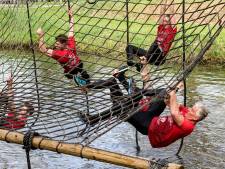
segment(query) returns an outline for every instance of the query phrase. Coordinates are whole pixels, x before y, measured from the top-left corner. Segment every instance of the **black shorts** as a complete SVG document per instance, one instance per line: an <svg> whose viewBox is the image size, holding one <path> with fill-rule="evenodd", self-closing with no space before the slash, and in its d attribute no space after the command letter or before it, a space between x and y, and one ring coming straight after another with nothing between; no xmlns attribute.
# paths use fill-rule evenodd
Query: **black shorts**
<svg viewBox="0 0 225 169"><path fill-rule="evenodd" d="M77 75L79 72L81 74L81 78L86 79L84 80L89 80L90 76L89 75L83 68L83 64L81 61L76 67L69 72L64 74L66 75L65 76L69 79L73 79L74 75Z"/></svg>

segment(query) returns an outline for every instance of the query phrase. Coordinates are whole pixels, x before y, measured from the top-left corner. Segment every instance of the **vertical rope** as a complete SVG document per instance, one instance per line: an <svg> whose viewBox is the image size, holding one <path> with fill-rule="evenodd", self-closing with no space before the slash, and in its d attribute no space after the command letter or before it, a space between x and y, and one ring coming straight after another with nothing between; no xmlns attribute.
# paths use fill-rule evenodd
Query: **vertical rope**
<svg viewBox="0 0 225 169"><path fill-rule="evenodd" d="M129 44L129 40L130 42L129 38L130 40L129 35L129 0L126 0L126 21L127 25L126 23L127 29L127 47ZM138 152L140 151L140 147L138 141L138 131L136 130L135 132L136 148Z"/></svg>
<svg viewBox="0 0 225 169"><path fill-rule="evenodd" d="M88 95L87 91L85 91L86 105L87 114L89 115L89 102ZM67 0L67 5L69 11L71 8L70 0ZM69 14L69 24L71 20L71 17ZM78 85L79 87L79 83L77 83ZM90 3L89 0L88 3ZM94 2L95 4L95 1ZM74 26L74 25L73 24L73 26Z"/></svg>
<svg viewBox="0 0 225 169"><path fill-rule="evenodd" d="M182 7L182 49L183 59L182 63L183 71L185 70L186 54L185 50L186 50L185 34L185 0L183 0ZM187 99L186 95L187 91L186 90L186 80L183 76L184 88L184 99L183 103L185 107L186 105L186 97ZM183 146L184 139L182 137L179 148L176 154L176 155L180 155L179 154Z"/></svg>
<svg viewBox="0 0 225 169"><path fill-rule="evenodd" d="M39 90L37 76L37 72L36 59L35 55L34 46L32 34L30 19L30 14L28 1L30 0L26 0L27 15L28 19L29 32L30 40L30 48L32 52L33 61L34 65L35 83L37 95L38 105L38 111L37 116L35 120L31 125L30 128L35 124L39 116L40 106L40 101Z"/></svg>
<svg viewBox="0 0 225 169"><path fill-rule="evenodd" d="M67 5L69 11L71 9L70 0L67 0ZM71 16L69 15L68 14L69 18L69 24L71 20Z"/></svg>
<svg viewBox="0 0 225 169"><path fill-rule="evenodd" d="M23 149L25 149L27 159L27 163L28 169L31 169L30 154L31 153L29 153L31 149L34 149L32 150L37 149L33 147L32 144L32 140L34 136L39 136L39 134L30 130L24 135L23 142Z"/></svg>
<svg viewBox="0 0 225 169"><path fill-rule="evenodd" d="M126 24L127 28L127 47L129 43L129 0L126 0L126 18L127 26Z"/></svg>

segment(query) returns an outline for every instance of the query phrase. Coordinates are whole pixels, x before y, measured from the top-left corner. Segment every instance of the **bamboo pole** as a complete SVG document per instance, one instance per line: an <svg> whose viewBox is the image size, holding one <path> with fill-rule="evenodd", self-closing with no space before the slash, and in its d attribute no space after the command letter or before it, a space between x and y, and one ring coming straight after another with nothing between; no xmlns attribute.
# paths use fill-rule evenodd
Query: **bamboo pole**
<svg viewBox="0 0 225 169"><path fill-rule="evenodd" d="M94 160L108 163L126 167L140 169L147 169L152 167L155 163L154 161L150 161L146 159L129 156L102 150L89 147L83 146L79 144L73 144L63 143L42 137L38 136L33 138L32 143L33 147L40 149L48 150L50 151L57 152L74 156L81 157ZM6 130L0 129L0 140L5 141L12 143L19 144L23 144L23 140L24 136L23 134L17 132L13 132ZM171 163L169 163L166 168L169 169L183 169L183 166L177 164Z"/></svg>

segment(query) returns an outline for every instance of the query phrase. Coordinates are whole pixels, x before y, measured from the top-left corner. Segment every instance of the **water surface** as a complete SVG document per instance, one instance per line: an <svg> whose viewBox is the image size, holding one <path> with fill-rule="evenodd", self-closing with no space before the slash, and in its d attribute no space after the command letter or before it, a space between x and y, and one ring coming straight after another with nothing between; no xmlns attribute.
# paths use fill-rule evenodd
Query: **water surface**
<svg viewBox="0 0 225 169"><path fill-rule="evenodd" d="M198 124L194 132L189 136L184 139L184 144L180 155L183 160L185 168L194 169L220 169L225 168L225 146L224 142L225 138L225 132L224 128L225 124L225 72L223 68L198 67L191 75L188 80L188 105L200 99L205 103L211 112L206 120L203 121ZM139 135L139 141L141 148L141 152L138 154L135 147L135 139L134 135L135 131L129 124L123 123L110 131L92 143L91 146L102 149L125 154L134 156L138 155L145 158L164 158L171 157L172 161L177 162L174 156L179 146L179 141L166 148L160 149L155 149L151 148L147 137ZM125 168L117 166L70 156L41 150L31 151L31 160L32 168L38 169L42 169L46 168L51 169L72 169L77 168L106 169ZM0 152L0 168L11 169L22 169L27 168L25 153L22 146L0 142L1 149Z"/></svg>

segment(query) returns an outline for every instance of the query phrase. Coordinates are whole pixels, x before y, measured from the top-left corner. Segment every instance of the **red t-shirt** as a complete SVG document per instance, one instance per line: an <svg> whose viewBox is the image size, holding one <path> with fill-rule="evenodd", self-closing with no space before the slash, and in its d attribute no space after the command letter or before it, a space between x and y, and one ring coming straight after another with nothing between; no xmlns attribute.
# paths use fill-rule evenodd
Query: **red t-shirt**
<svg viewBox="0 0 225 169"><path fill-rule="evenodd" d="M77 56L76 47L76 45L74 37L69 37L68 40L67 45L67 49L59 50L57 50L59 49L53 50L52 57L60 63L64 69L64 73L68 73L69 72L77 66L80 62L80 58L81 57Z"/></svg>
<svg viewBox="0 0 225 169"><path fill-rule="evenodd" d="M178 126L173 120L171 116L164 116L162 117L154 117L152 121L149 126L148 135L152 147L157 148L164 147L169 145L177 140L186 136L190 134L193 130L195 126L192 122L184 118L184 120L181 126ZM180 105L179 110L183 116L188 112L188 109L185 107Z"/></svg>
<svg viewBox="0 0 225 169"><path fill-rule="evenodd" d="M161 23L158 27L157 37L156 40L159 45L163 51L164 55L166 55L169 51L173 41L177 32L177 27L173 28L173 25L168 25L166 28L166 25L162 24Z"/></svg>
<svg viewBox="0 0 225 169"><path fill-rule="evenodd" d="M5 128L12 129L18 129L23 128L26 124L27 118L19 118L19 119L15 117L14 113L8 113L7 115L6 113L6 118L3 119L7 122L6 123L2 124Z"/></svg>

